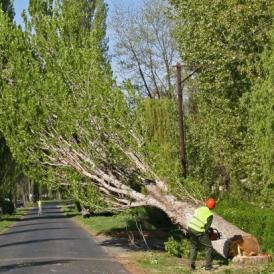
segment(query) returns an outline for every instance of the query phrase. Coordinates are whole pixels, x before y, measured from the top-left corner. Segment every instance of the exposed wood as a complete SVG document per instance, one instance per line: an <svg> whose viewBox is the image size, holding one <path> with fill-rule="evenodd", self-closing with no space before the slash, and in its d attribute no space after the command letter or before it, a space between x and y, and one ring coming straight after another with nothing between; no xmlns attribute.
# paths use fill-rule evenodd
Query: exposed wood
<svg viewBox="0 0 274 274"><path fill-rule="evenodd" d="M238 256L234 257L232 261L237 264L252 265L266 263L272 262L273 260L273 259L270 255L266 254L261 254L257 256Z"/></svg>

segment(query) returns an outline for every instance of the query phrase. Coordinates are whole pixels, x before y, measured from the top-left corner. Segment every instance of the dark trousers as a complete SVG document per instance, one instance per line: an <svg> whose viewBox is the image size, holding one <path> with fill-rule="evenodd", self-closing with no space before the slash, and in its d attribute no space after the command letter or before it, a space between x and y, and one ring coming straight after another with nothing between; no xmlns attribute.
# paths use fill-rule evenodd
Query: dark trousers
<svg viewBox="0 0 274 274"><path fill-rule="evenodd" d="M212 265L212 257L213 249L211 241L209 238L209 235L206 233L197 232L191 229L189 229L190 245L190 264L195 265L195 262L197 258L197 255L199 247L201 246L206 249L205 250L206 262L206 267L211 267Z"/></svg>

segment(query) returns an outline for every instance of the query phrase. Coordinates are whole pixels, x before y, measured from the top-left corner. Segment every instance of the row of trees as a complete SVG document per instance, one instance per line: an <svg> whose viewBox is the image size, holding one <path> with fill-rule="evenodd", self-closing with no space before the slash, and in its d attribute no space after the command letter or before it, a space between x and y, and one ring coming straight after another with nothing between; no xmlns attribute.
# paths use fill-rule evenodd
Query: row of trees
<svg viewBox="0 0 274 274"><path fill-rule="evenodd" d="M17 159L14 156L11 150L13 146L9 146L4 135L0 129L0 201L1 213L12 213L14 206L20 206L25 204L30 201L34 201L38 198L40 194L48 194L48 190L45 186L41 186L37 181L35 183L32 179L31 176L27 176L25 170L24 166L24 162ZM0 0L0 10L5 14L6 20L11 23L14 19L14 12L13 1L7 0ZM2 73L9 62L8 56L3 54L2 54L6 49L2 44L0 50L1 51L0 68ZM4 78L2 78L0 82L0 93L2 97L2 93L3 83ZM5 106L1 111L5 113ZM20 142L19 138L17 141Z"/></svg>
<svg viewBox="0 0 274 274"><path fill-rule="evenodd" d="M15 203L17 198L23 198L23 200L27 200L26 194L29 193L25 188L28 186L27 179L24 175L23 171L20 165L15 160L9 148L3 135L0 130L0 206L8 199ZM7 15L9 20L13 20L14 14L14 10L11 1L2 0L0 3L0 9ZM0 68L2 69L5 64L8 60L0 58ZM5 50L1 46L1 51ZM0 88L2 87L0 84Z"/></svg>

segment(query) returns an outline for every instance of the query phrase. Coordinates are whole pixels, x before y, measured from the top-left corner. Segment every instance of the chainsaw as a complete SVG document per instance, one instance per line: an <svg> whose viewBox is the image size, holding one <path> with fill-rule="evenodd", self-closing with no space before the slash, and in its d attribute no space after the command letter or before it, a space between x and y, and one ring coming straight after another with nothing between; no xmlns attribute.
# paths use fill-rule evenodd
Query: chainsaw
<svg viewBox="0 0 274 274"><path fill-rule="evenodd" d="M222 236L222 233L220 232L215 228L209 228L209 232L207 233L209 233L209 237L211 241L219 240Z"/></svg>

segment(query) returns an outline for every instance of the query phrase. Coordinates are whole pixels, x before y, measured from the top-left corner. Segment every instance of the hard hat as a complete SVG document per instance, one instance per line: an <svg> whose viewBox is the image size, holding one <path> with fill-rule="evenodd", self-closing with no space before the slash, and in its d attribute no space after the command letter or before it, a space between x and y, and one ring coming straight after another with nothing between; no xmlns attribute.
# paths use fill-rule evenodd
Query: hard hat
<svg viewBox="0 0 274 274"><path fill-rule="evenodd" d="M214 199L213 198L209 198L206 202L206 206L210 209L211 209L215 208L215 204L216 204Z"/></svg>

